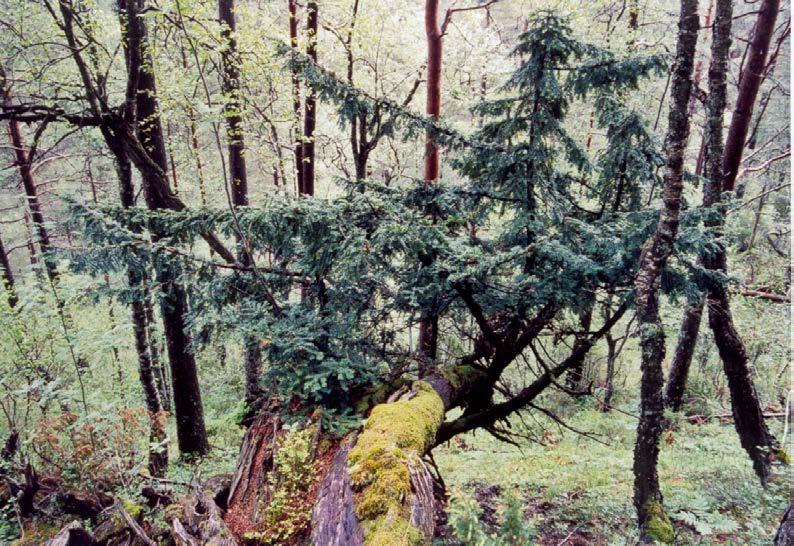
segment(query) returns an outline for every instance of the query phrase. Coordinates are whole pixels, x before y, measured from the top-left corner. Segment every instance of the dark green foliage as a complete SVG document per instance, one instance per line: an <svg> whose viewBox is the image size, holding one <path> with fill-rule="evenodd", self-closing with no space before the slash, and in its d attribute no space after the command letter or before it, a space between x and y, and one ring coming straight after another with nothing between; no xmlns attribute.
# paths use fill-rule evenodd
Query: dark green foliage
<svg viewBox="0 0 794 546"><path fill-rule="evenodd" d="M624 106L621 94L664 66L661 57L618 60L610 53L577 41L562 18L544 13L534 20L513 53L522 63L502 88L502 97L476 107L487 120L479 132L467 137L387 101L373 99L291 50L283 52L322 99L336 101L343 124L358 115L377 116L384 135L400 132L407 138L430 129L440 143L459 153L452 163L461 177L436 184L389 188L370 183L352 184L335 200L270 198L259 208L243 207L235 213L210 209L176 212L73 207L76 225L93 246L71 258L76 270L96 272L127 267L158 267L180 272L182 285L191 286L192 330L206 334L216 328L259 340L266 366L263 383L286 401L297 399L345 411L371 386L413 371L406 329L430 303L451 324L468 324L472 310L459 294L468 290L486 317L522 324L543 308L558 312L578 309L584 293L628 291L641 246L656 221L656 211L642 208L643 194L655 181L660 154L641 117ZM231 239L241 229L255 250L258 268L222 265L191 251L191 243L210 230ZM594 94L597 122L607 133L606 145L592 157L566 125L571 104ZM136 224L167 235L154 243L130 229ZM445 358L464 357L459 347ZM429 266L422 261L428 254L436 257Z"/></svg>

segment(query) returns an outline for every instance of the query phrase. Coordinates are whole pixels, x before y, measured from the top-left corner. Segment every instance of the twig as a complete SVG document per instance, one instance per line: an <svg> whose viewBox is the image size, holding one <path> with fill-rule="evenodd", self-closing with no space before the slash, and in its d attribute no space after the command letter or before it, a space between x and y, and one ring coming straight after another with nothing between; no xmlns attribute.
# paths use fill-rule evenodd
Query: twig
<svg viewBox="0 0 794 546"><path fill-rule="evenodd" d="M557 546L563 546L583 524L580 523L575 527L573 529L562 541L557 544Z"/></svg>
<svg viewBox="0 0 794 546"><path fill-rule="evenodd" d="M147 546L158 546L152 539L147 536L145 532L140 526L124 508L121 502L116 497L115 501L116 507L127 525L138 538Z"/></svg>
<svg viewBox="0 0 794 546"><path fill-rule="evenodd" d="M785 188L790 187L790 183L785 183L774 187L746 201L727 211L725 215L730 214L764 197L769 194L774 192Z"/></svg>

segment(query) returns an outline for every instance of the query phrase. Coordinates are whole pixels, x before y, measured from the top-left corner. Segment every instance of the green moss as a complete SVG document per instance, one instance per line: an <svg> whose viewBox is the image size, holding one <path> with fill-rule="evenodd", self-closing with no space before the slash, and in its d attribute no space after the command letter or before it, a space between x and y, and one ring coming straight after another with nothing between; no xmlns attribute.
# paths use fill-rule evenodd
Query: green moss
<svg viewBox="0 0 794 546"><path fill-rule="evenodd" d="M404 518L391 518L387 516L382 516L372 521L367 523L364 527L367 544L382 546L423 546L429 541L423 534L423 533L414 527Z"/></svg>
<svg viewBox="0 0 794 546"><path fill-rule="evenodd" d="M141 505L129 499L121 498L121 504L124 510L134 519L139 519L143 511L143 509Z"/></svg>
<svg viewBox="0 0 794 546"><path fill-rule="evenodd" d="M791 457L787 450L781 447L782 448L777 448L773 450L776 460L777 460L784 464L789 465L791 464Z"/></svg>
<svg viewBox="0 0 794 546"><path fill-rule="evenodd" d="M645 504L644 508L647 518L645 525L645 533L652 539L658 542L669 544L673 542L675 533L671 522L659 501L650 501Z"/></svg>
<svg viewBox="0 0 794 546"><path fill-rule="evenodd" d="M394 382L381 384L373 388L366 393L356 405L356 412L360 414L365 414L371 408L372 408L387 401L389 395L405 385L407 381L403 378L399 378Z"/></svg>
<svg viewBox="0 0 794 546"><path fill-rule="evenodd" d="M420 532L409 524L409 508L405 502L411 490L409 464L412 459L417 459L431 447L437 430L444 418L444 406L438 394L426 383L419 381L413 384L410 398L387 404L380 404L373 409L364 426L363 430L349 456L351 480L356 491L356 511L365 528L366 543L371 545L394 544L417 544L424 540Z"/></svg>
<svg viewBox="0 0 794 546"><path fill-rule="evenodd" d="M475 383L478 377L485 374L482 370L476 367L469 365L459 365L461 366L447 367L441 371L442 375L449 381L451 385L457 389L464 385L469 385Z"/></svg>

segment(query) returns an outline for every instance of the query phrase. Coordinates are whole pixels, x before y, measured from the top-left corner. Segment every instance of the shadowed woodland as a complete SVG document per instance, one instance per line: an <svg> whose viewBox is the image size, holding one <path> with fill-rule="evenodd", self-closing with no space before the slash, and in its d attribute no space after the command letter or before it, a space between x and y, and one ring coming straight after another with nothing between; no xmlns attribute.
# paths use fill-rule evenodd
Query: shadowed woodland
<svg viewBox="0 0 794 546"><path fill-rule="evenodd" d="M794 517L790 502L791 377L790 5L780 0L600 0L588 3L535 0L0 0L0 162L0 543L21 546L447 545L482 546L617 544L794 544Z"/></svg>

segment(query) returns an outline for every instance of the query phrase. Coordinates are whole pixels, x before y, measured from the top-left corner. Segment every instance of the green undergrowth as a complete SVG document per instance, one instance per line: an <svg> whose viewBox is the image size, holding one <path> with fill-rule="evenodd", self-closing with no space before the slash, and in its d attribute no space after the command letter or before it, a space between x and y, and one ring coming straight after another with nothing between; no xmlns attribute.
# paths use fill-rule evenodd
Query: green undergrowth
<svg viewBox="0 0 794 546"><path fill-rule="evenodd" d="M636 420L630 416L614 411L607 415L585 407L565 418L575 429L597 433L600 443L549 424L542 444L519 441L518 447L499 442L485 433L469 434L434 451L434 456L449 489L459 496L478 499L477 505L497 513L505 507L504 492L516 489L523 500L525 517L538 529L534 544L557 544L569 535L578 537L578 544L636 544L635 514L632 502L632 458ZM681 422L663 436L659 465L665 509L673 526L674 544L718 544L769 545L788 501L789 468L777 466L770 486L765 490L758 484L747 456L740 446L732 425L712 422L700 426ZM783 436L778 423L771 423L775 435ZM486 495L497 490L501 495Z"/></svg>

